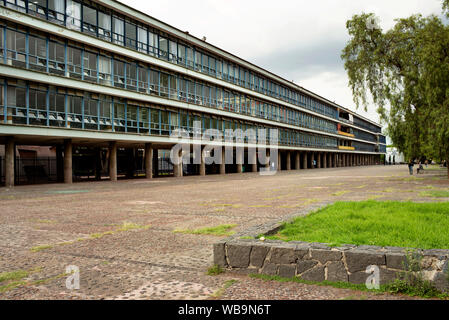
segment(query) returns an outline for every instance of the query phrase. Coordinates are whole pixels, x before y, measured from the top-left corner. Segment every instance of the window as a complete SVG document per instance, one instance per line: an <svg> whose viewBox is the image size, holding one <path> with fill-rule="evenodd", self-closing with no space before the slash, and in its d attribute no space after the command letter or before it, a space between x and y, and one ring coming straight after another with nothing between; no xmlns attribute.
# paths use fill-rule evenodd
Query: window
<svg viewBox="0 0 449 320"><path fill-rule="evenodd" d="M81 79L82 75L81 76L82 71L81 62L81 50L76 48L70 47L68 47L67 54L67 66L69 74L67 75L70 77Z"/></svg>
<svg viewBox="0 0 449 320"><path fill-rule="evenodd" d="M168 97L169 89L169 75L164 73L160 73L160 95L164 97Z"/></svg>
<svg viewBox="0 0 449 320"><path fill-rule="evenodd" d="M137 89L137 73L138 73L137 69L137 65L132 63L127 63L126 66L126 87L127 89L136 91Z"/></svg>
<svg viewBox="0 0 449 320"><path fill-rule="evenodd" d="M117 44L122 45L124 44L124 21L116 17L113 17L112 21L113 25L113 42Z"/></svg>
<svg viewBox="0 0 449 320"><path fill-rule="evenodd" d="M177 62L177 54L178 50L177 47L177 43L173 41L170 40L169 45L169 60L173 62Z"/></svg>
<svg viewBox="0 0 449 320"><path fill-rule="evenodd" d="M46 71L47 65L46 56L47 58L46 40L35 36L29 36L29 60L30 68L41 71Z"/></svg>
<svg viewBox="0 0 449 320"><path fill-rule="evenodd" d="M111 81L112 79L111 74L112 69L111 67L112 63L110 58L103 56L99 56L99 64L98 68L99 72L99 79L101 84L110 85L111 85Z"/></svg>
<svg viewBox="0 0 449 320"><path fill-rule="evenodd" d="M168 41L166 38L160 37L159 38L159 57L162 58L167 59L168 57Z"/></svg>
<svg viewBox="0 0 449 320"><path fill-rule="evenodd" d="M50 21L54 21L59 23L63 23L64 21L65 5L64 0L48 0L48 18Z"/></svg>
<svg viewBox="0 0 449 320"><path fill-rule="evenodd" d="M83 66L83 79L86 80L90 81L97 82L97 55L93 53L85 51L83 57L84 61Z"/></svg>
<svg viewBox="0 0 449 320"><path fill-rule="evenodd" d="M114 77L114 85L115 87L124 88L125 86L125 63L121 61L117 60L114 60L114 73L113 71Z"/></svg>
<svg viewBox="0 0 449 320"><path fill-rule="evenodd" d="M137 36L138 34L138 39L137 49L142 52L145 52L145 54L148 50L148 31L145 29L141 27L138 27Z"/></svg>
<svg viewBox="0 0 449 320"><path fill-rule="evenodd" d="M184 45L180 44L178 44L178 63L184 65L186 62L186 47Z"/></svg>
<svg viewBox="0 0 449 320"><path fill-rule="evenodd" d="M194 52L192 48L188 47L187 47L186 51L187 67L194 68Z"/></svg>
<svg viewBox="0 0 449 320"><path fill-rule="evenodd" d="M154 56L158 56L159 55L158 50L159 46L158 45L158 35L151 32L149 32L149 37L148 41L149 49L149 53Z"/></svg>
<svg viewBox="0 0 449 320"><path fill-rule="evenodd" d="M67 0L67 7L66 11L67 17L66 26L69 28L73 29L80 30L81 24L81 4L77 2L71 0Z"/></svg>
<svg viewBox="0 0 449 320"><path fill-rule="evenodd" d="M117 131L125 131L125 105L122 101L118 100L117 102L114 102L114 130Z"/></svg>
<svg viewBox="0 0 449 320"><path fill-rule="evenodd" d="M97 31L97 12L96 10L85 5L83 5L83 31L86 32L96 35Z"/></svg>
<svg viewBox="0 0 449 320"><path fill-rule="evenodd" d="M98 12L98 33L99 37L107 40L111 40L111 16L107 14L102 12Z"/></svg>
<svg viewBox="0 0 449 320"><path fill-rule="evenodd" d="M34 0L28 2L28 9L30 13L37 15L41 15L45 16L46 14L46 9L47 5L46 0Z"/></svg>
<svg viewBox="0 0 449 320"><path fill-rule="evenodd" d="M147 68L143 67L139 67L138 70L138 78L139 84L138 82L139 91L142 92L147 93L148 89L148 72Z"/></svg>
<svg viewBox="0 0 449 320"><path fill-rule="evenodd" d="M137 26L129 22L126 22L125 25L126 37L125 46L135 49L137 48Z"/></svg>
<svg viewBox="0 0 449 320"><path fill-rule="evenodd" d="M25 34L17 31L7 30L7 61L8 64L21 67L25 67L26 57L26 38Z"/></svg>
<svg viewBox="0 0 449 320"><path fill-rule="evenodd" d="M49 71L52 73L60 75L65 75L65 49L63 44L57 43L53 41L49 43Z"/></svg>

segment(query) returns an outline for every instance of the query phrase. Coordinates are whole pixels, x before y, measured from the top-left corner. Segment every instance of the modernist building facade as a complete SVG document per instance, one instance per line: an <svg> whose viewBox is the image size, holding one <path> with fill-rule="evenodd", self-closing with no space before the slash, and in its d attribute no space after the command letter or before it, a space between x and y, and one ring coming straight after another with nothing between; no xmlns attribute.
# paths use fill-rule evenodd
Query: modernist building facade
<svg viewBox="0 0 449 320"><path fill-rule="evenodd" d="M379 164L381 154L386 152L386 142L379 125L318 95L197 38L113 0L78 1L72 0L0 0L0 143L5 145L3 168L5 184L12 187L15 181L16 145L52 146L57 148L58 180L72 183L74 150L96 150L98 160L94 161L98 179L105 173L112 180L116 180L118 173L118 154L122 153L134 159L140 150L145 175L150 178L159 173L158 150L169 150L174 143L170 136L179 127L194 136L194 123L201 123L201 130L214 129L226 134L226 129L243 130L278 129L278 167L283 170ZM207 170L203 160L198 166L197 174L251 171L260 170L260 165L247 160L248 151L256 147L251 140L246 139L236 146L243 147L243 152L236 152L236 165L220 164ZM174 176L182 176L184 171L181 165L174 165ZM208 144L200 141L183 140L185 144ZM224 147L227 143L214 141L215 145Z"/></svg>

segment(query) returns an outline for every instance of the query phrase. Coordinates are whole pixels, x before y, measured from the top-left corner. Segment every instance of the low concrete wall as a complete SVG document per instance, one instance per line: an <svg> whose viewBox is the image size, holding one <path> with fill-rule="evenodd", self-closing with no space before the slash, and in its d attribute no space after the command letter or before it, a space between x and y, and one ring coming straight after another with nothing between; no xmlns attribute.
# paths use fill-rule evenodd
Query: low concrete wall
<svg viewBox="0 0 449 320"><path fill-rule="evenodd" d="M347 282L355 284L364 284L370 275L366 273L367 267L373 265L378 266L380 271L380 284L386 284L395 280L400 272L405 270L407 249L394 247L361 246L347 245L332 247L322 243L289 242L262 240L241 239L248 237L254 238L262 234L272 234L277 232L282 224L275 223L256 227L245 232L219 242L214 245L214 263L224 268L246 274L255 274L276 275L287 278L300 277L305 280L322 282L326 280L334 282ZM422 273L425 279L432 281L435 287L442 291L449 292L448 270L449 250L415 250L421 257ZM323 206L323 204L309 208L308 213ZM293 216L298 216L306 214L305 212L299 212Z"/></svg>

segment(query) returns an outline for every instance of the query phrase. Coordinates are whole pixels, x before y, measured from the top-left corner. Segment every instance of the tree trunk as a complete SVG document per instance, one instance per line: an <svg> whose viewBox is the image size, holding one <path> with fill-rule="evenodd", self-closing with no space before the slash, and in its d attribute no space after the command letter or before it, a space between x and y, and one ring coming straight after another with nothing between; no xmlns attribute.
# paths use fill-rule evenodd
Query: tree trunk
<svg viewBox="0 0 449 320"><path fill-rule="evenodd" d="M449 160L446 160L446 164L448 175L448 180L449 178Z"/></svg>

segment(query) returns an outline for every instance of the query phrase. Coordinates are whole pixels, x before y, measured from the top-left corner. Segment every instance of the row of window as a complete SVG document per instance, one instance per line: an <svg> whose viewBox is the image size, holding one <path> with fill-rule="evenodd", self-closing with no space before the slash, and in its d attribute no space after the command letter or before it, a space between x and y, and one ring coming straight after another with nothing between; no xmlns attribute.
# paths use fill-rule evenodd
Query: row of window
<svg viewBox="0 0 449 320"><path fill-rule="evenodd" d="M0 122L10 124L21 124L93 130L120 132L168 136L176 129L181 128L189 132L191 136L199 133L195 131L195 121L200 121L202 130L215 129L221 132L226 139L228 129L245 131L251 128L255 133L254 139L259 139L257 129L269 129L271 127L262 126L251 123L238 121L227 118L212 117L207 114L201 113L184 112L155 105L147 105L127 99L120 99L108 96L76 91L52 86L48 87L30 82L0 79ZM293 130L279 129L279 136L280 144L295 146L337 148L337 139ZM267 130L268 134L266 138L267 144L270 140L269 130Z"/></svg>
<svg viewBox="0 0 449 320"><path fill-rule="evenodd" d="M377 142L377 136L367 133L364 131L362 131L354 128L351 130L357 139L369 141L378 143Z"/></svg>
<svg viewBox="0 0 449 320"><path fill-rule="evenodd" d="M354 119L353 124L359 127L367 130L373 132L377 133L381 133L381 128L356 117L354 117Z"/></svg>
<svg viewBox="0 0 449 320"><path fill-rule="evenodd" d="M1 5L16 9L65 26L138 51L157 57L238 85L256 91L314 111L336 119L338 116L336 108L330 106L318 100L305 95L299 92L283 86L256 73L229 61L203 52L197 48L172 37L169 37L162 32L146 26L92 2L65 0L0 0Z"/></svg>
<svg viewBox="0 0 449 320"><path fill-rule="evenodd" d="M48 38L4 27L0 29L0 56L4 56L2 62L14 66L36 70L116 87L136 91L141 93L157 95L162 97L220 109L269 120L277 121L306 128L332 133L336 133L336 123L292 109L280 106L276 106L223 88L200 82L193 79L161 71L151 66L104 55L81 47L74 44L62 43Z"/></svg>

